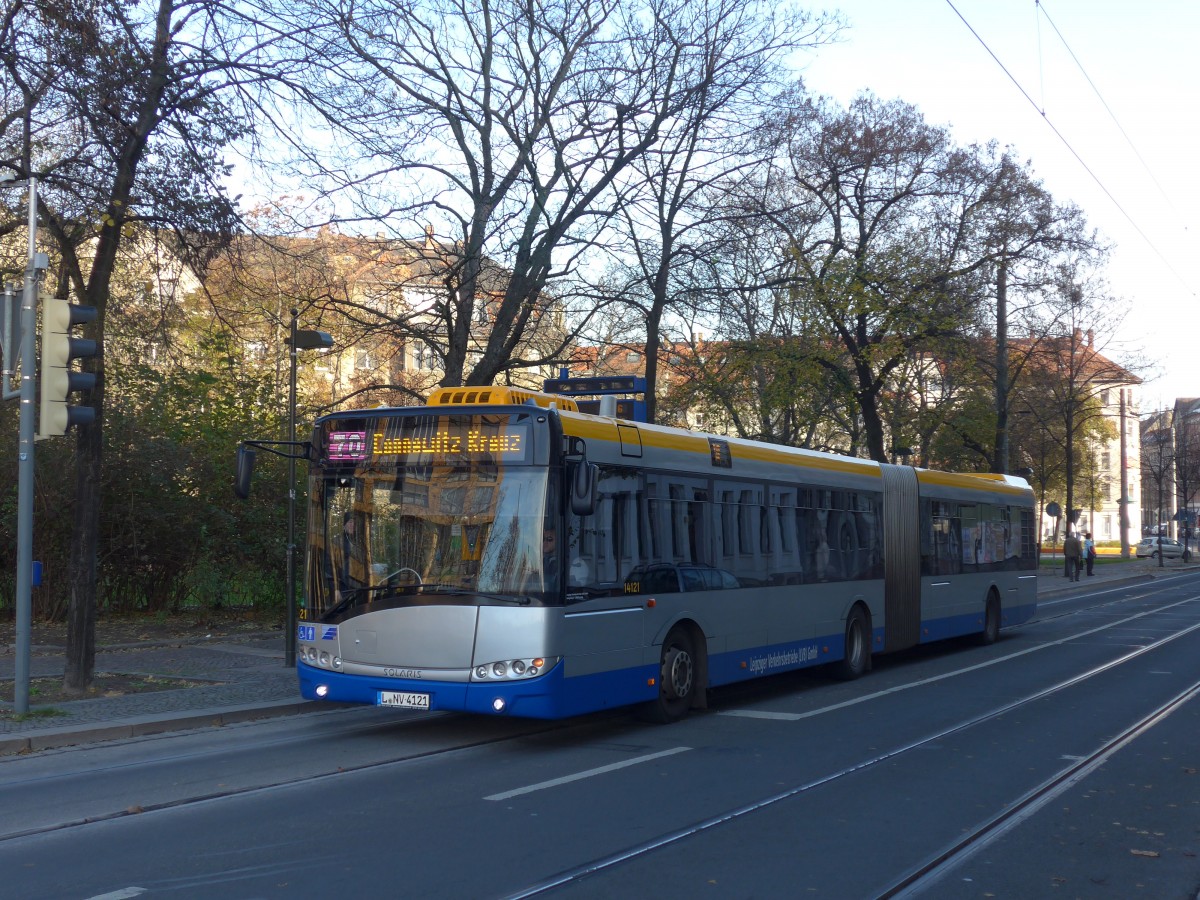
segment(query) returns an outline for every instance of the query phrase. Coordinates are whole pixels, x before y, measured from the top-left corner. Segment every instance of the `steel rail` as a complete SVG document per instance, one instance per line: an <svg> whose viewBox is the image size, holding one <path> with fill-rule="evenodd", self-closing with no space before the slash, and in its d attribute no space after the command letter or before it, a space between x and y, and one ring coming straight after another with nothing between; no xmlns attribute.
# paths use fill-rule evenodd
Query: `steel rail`
<svg viewBox="0 0 1200 900"><path fill-rule="evenodd" d="M625 850L569 869L534 884L505 895L505 900L523 900L563 887L600 872L637 859L661 848L674 844L873 767L1014 711L1086 681L1200 630L1197 623L1093 668L935 732L834 772L633 846ZM955 844L876 896L888 896L944 864L955 851L964 855L968 848ZM1162 707L1121 735L1126 742L1144 731L1146 720L1159 721L1166 715ZM1068 779L1091 760L1114 752L1108 742L1088 756L1084 763L1071 766L1061 777ZM1173 710L1200 690L1199 682L1166 705ZM1001 823L990 820L971 832L981 839ZM1027 805L1054 786L1043 785L1026 796Z"/></svg>

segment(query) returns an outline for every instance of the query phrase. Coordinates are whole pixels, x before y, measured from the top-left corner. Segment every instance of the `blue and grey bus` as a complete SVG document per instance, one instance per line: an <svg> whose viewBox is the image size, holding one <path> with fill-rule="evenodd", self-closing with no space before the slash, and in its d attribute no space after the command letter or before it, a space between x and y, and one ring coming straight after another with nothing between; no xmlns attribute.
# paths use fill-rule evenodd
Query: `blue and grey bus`
<svg viewBox="0 0 1200 900"><path fill-rule="evenodd" d="M936 472L582 413L571 398L513 388L438 388L424 406L337 412L316 421L310 454L304 596L297 633L299 683L303 697L415 710L451 710L552 719L638 703L660 721L673 721L706 704L706 689L807 666L828 665L839 677L855 678L870 669L872 656L965 634L994 642L1001 628L1027 621L1037 608L1034 500L1027 483L1017 477Z"/></svg>

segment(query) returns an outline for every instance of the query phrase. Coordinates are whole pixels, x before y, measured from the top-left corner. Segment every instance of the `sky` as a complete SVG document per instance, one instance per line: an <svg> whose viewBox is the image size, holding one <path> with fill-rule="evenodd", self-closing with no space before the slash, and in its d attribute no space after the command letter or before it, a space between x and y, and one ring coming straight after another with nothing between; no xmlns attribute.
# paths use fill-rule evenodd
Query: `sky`
<svg viewBox="0 0 1200 900"><path fill-rule="evenodd" d="M810 90L845 104L861 89L916 105L929 123L947 127L958 144L990 141L1013 147L1058 202L1073 201L1114 248L1108 268L1109 287L1116 301L1113 321L1095 331L1115 333L1103 351L1119 363L1148 362L1139 398L1142 412L1169 406L1176 397L1200 397L1200 224L1195 221L1200 197L1200 1L1174 0L1136 4L1103 0L835 0L827 9L839 11L849 24L837 43L821 47L800 60L800 74Z"/></svg>

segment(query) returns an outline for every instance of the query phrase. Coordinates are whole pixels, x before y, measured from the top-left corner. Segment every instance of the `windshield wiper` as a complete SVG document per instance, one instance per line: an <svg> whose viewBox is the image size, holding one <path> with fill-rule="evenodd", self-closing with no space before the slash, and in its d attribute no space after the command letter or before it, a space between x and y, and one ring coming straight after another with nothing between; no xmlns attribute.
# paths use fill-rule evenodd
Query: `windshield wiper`
<svg viewBox="0 0 1200 900"><path fill-rule="evenodd" d="M510 595L505 595L483 592L464 588L455 585L432 583L426 583L421 586L423 592L433 591L454 596L475 596L516 605L530 605L533 600L528 596L515 597Z"/></svg>
<svg viewBox="0 0 1200 900"><path fill-rule="evenodd" d="M347 596L332 608L320 616L321 620L327 622L344 612L352 608L358 602L360 589L354 589L348 593Z"/></svg>
<svg viewBox="0 0 1200 900"><path fill-rule="evenodd" d="M365 585L348 589L343 592L345 598L323 615L324 620L338 615L354 607L362 600L371 594L388 590L393 590L397 596L411 589L411 593L416 593L420 585L408 585L398 586L385 584Z"/></svg>
<svg viewBox="0 0 1200 900"><path fill-rule="evenodd" d="M344 599L323 615L321 620L328 621L351 609L371 594L389 590L393 592L377 599L386 600L401 596L411 596L432 591L441 594L452 596L467 596L478 597L509 604L527 606L532 604L532 598L528 596L513 596L476 591L449 584L426 583L419 585L395 586L384 584L354 588L350 589Z"/></svg>

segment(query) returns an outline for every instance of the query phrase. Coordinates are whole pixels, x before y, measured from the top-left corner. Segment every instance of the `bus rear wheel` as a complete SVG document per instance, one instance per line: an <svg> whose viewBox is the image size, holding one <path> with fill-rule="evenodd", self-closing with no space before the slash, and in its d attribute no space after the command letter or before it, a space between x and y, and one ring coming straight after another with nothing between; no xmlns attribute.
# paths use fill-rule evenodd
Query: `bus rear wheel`
<svg viewBox="0 0 1200 900"><path fill-rule="evenodd" d="M659 692L657 699L650 704L647 716L653 721L664 724L677 721L685 717L693 703L697 688L697 663L695 647L691 636L686 629L677 627L669 633L663 643L660 660Z"/></svg>
<svg viewBox="0 0 1200 900"><path fill-rule="evenodd" d="M989 594L986 605L983 631L978 636L978 642L982 645L992 645L998 638L1001 625L1001 613L999 600L994 591Z"/></svg>
<svg viewBox="0 0 1200 900"><path fill-rule="evenodd" d="M866 616L861 607L856 606L849 615L846 627L843 659L834 664L834 674L842 680L853 680L866 673L870 667L870 655L869 630Z"/></svg>

